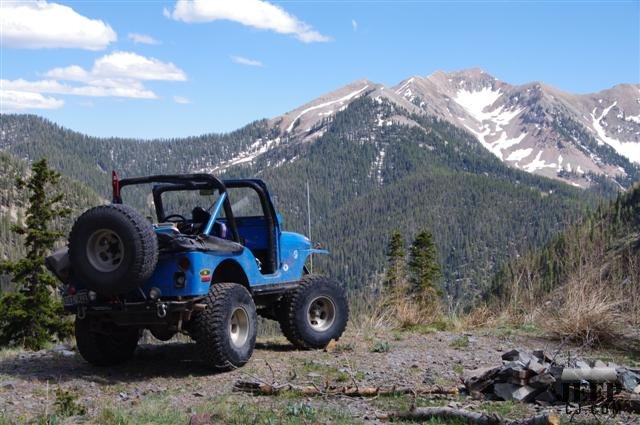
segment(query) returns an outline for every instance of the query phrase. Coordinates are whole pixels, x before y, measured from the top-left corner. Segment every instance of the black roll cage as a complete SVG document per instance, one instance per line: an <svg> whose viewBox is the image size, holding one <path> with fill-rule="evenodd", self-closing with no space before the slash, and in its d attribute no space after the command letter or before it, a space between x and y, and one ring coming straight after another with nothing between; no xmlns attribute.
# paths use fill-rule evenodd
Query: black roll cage
<svg viewBox="0 0 640 425"><path fill-rule="evenodd" d="M164 220L164 209L161 197L162 193L169 191L198 190L207 189L217 189L220 195L227 192L227 188L251 188L258 194L268 227L268 260L271 272L277 271L276 239L275 235L278 222L276 213L266 185L261 179L230 179L222 181L211 174L192 174L158 175L130 178L119 180L114 172L113 177L113 203L122 204L120 189L125 186L152 183L158 183L152 187L152 192L157 218L159 222ZM231 230L233 241L240 243L240 238L228 195L223 204L226 220Z"/></svg>
<svg viewBox="0 0 640 425"><path fill-rule="evenodd" d="M187 174L165 175L157 175L142 177L137 177L118 180L114 172L113 187L113 197L112 202L115 204L121 204L122 200L120 193L121 188L126 186L153 183L163 183L172 186L183 186L185 190L196 190L202 188L208 188L217 189L220 195L226 192L226 187L219 179L212 175L206 174ZM228 198L224 200L223 206L228 223L231 230L232 238L235 242L241 242L229 200ZM158 216L158 220L162 220L165 216L160 202L160 209L156 202L156 213ZM154 192L154 202L156 201ZM153 191L155 192L155 186Z"/></svg>

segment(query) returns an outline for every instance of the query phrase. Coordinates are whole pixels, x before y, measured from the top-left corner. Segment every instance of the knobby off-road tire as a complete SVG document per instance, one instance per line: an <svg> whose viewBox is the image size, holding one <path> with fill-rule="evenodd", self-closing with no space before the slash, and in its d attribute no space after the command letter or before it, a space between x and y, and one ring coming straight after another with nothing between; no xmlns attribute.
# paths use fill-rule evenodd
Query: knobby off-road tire
<svg viewBox="0 0 640 425"><path fill-rule="evenodd" d="M157 263L158 253L158 241L152 226L145 217L129 206L117 204L99 206L89 209L78 218L74 224L70 235L69 256L74 276L89 288L102 295L113 295L125 293L142 285L153 273Z"/></svg>
<svg viewBox="0 0 640 425"><path fill-rule="evenodd" d="M203 302L207 306L204 310L196 313L193 320L193 336L196 342L196 349L200 358L209 366L217 370L224 371L240 367L246 364L252 355L255 343L257 330L257 317L255 304L248 290L240 284L230 283L213 283L208 295Z"/></svg>
<svg viewBox="0 0 640 425"><path fill-rule="evenodd" d="M111 329L105 329L104 333L92 328L92 320L89 315L83 319L76 318L75 323L75 331L76 345L79 352L84 359L91 364L97 366L109 366L123 363L131 358L137 346L140 335L140 331L135 328L121 328L114 325Z"/></svg>
<svg viewBox="0 0 640 425"><path fill-rule="evenodd" d="M339 283L326 277L315 275L304 275L298 287L284 296L280 304L279 312L280 316L279 321L281 329L286 338L296 347L306 349L313 349L324 348L333 339L338 340L346 328L349 316L349 310L344 287Z"/></svg>

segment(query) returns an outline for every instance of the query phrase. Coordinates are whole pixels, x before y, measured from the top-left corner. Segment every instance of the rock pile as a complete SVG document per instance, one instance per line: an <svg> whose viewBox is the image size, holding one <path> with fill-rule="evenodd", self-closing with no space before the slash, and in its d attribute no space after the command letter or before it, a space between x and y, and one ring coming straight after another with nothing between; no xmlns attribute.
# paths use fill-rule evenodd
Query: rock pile
<svg viewBox="0 0 640 425"><path fill-rule="evenodd" d="M463 372L464 385L468 393L474 397L492 400L510 400L547 405L567 401L567 379L562 379L565 368L554 361L541 350L530 352L519 350L512 350L502 355L502 366L482 368ZM568 367L589 371L596 368L609 373L617 382L618 388L629 393L640 392L640 370L636 370L619 367L612 363L606 364L600 361L591 364L581 361L574 361ZM589 386L589 381L583 380L576 383Z"/></svg>

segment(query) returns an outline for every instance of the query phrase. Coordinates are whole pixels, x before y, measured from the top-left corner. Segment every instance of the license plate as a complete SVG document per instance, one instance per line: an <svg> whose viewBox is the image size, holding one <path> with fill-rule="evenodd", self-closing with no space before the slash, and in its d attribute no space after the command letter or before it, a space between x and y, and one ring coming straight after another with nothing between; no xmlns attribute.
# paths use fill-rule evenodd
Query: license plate
<svg viewBox="0 0 640 425"><path fill-rule="evenodd" d="M64 306L72 306L82 304L88 304L89 299L88 298L88 292L86 291L81 291L74 295L68 295L63 297L63 302Z"/></svg>

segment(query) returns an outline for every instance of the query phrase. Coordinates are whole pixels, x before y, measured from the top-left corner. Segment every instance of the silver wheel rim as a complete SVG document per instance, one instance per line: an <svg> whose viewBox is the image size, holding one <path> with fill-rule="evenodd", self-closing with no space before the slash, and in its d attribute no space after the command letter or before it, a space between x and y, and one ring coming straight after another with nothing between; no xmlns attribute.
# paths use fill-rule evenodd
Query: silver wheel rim
<svg viewBox="0 0 640 425"><path fill-rule="evenodd" d="M234 346L240 348L244 346L248 340L249 330L249 315L243 307L237 307L232 313L229 328L230 340Z"/></svg>
<svg viewBox="0 0 640 425"><path fill-rule="evenodd" d="M336 310L335 305L332 299L324 296L314 298L309 305L307 316L308 323L314 331L323 332L331 327L335 319L335 312Z"/></svg>
<svg viewBox="0 0 640 425"><path fill-rule="evenodd" d="M117 269L123 261L124 253L124 246L122 240L114 231L106 229L99 229L90 235L86 248L86 254L89 262L97 271L105 273L111 272Z"/></svg>

